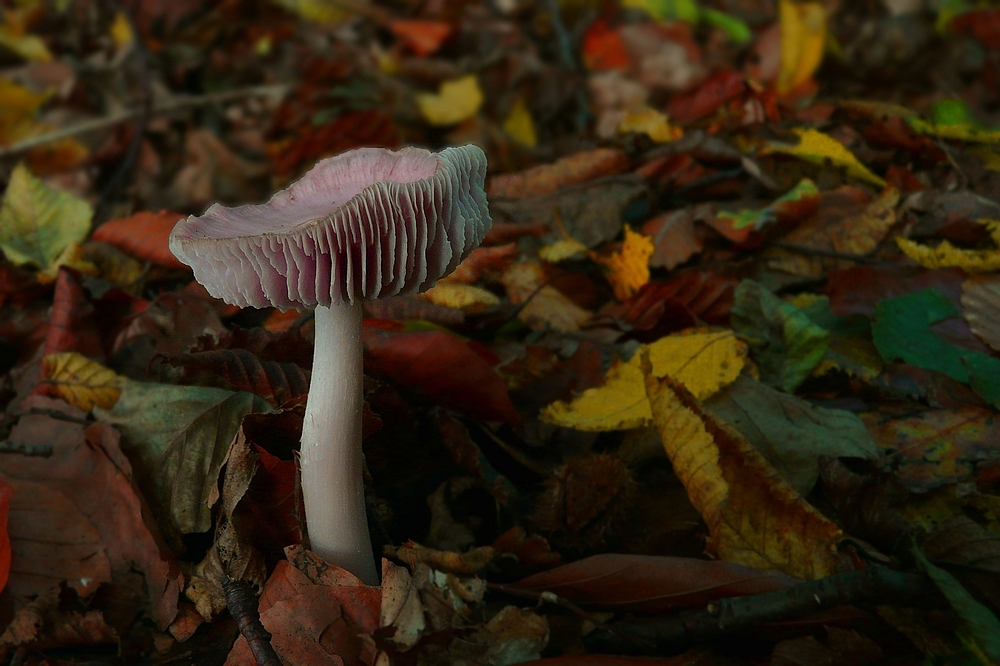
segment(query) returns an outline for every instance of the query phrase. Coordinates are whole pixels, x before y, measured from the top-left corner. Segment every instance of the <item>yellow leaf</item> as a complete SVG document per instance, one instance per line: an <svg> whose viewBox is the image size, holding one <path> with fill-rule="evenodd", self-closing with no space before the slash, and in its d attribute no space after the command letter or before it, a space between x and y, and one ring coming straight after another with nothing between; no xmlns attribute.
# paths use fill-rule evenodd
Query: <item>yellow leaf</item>
<svg viewBox="0 0 1000 666"><path fill-rule="evenodd" d="M0 141L4 141L6 133L19 123L33 118L35 114L50 96L50 93L37 94L16 83L6 79L0 79L0 99L4 100L0 108Z"/></svg>
<svg viewBox="0 0 1000 666"><path fill-rule="evenodd" d="M534 330L545 330L550 329L560 332L569 332L578 330L591 316L591 312L577 305L554 287L546 284L548 279L541 262L522 262L509 267L500 280L507 290L508 297L511 303L524 304L518 312L518 319Z"/></svg>
<svg viewBox="0 0 1000 666"><path fill-rule="evenodd" d="M623 301L631 297L643 286L650 281L649 260L655 250L652 240L647 236L632 231L629 226L625 224L625 239L621 250L607 257L591 256L595 261L606 266L607 270L606 275L614 290L616 298Z"/></svg>
<svg viewBox="0 0 1000 666"><path fill-rule="evenodd" d="M668 376L660 380L654 376L650 359L644 356L641 369L654 423L675 473L685 487L692 505L698 510L708 527L710 536L706 545L709 553L723 560L755 568L778 570L802 579L817 579L833 574L837 566L836 543L841 534L838 528L804 500L752 445L733 429L720 424L702 411L682 384Z"/></svg>
<svg viewBox="0 0 1000 666"><path fill-rule="evenodd" d="M16 34L6 26L0 26L0 45L13 52L22 58L29 61L46 62L50 61L54 58L43 40L34 35L20 35Z"/></svg>
<svg viewBox="0 0 1000 666"><path fill-rule="evenodd" d="M421 113L428 122L435 126L447 126L456 124L473 116L477 113L484 99L475 75L469 75L442 83L438 94L418 93L415 98Z"/></svg>
<svg viewBox="0 0 1000 666"><path fill-rule="evenodd" d="M908 256L926 268L933 269L952 267L958 267L970 273L980 273L1000 270L1000 250L995 249L985 250L964 250L955 247L946 240L935 248L929 247L901 237L897 237L896 241L901 250Z"/></svg>
<svg viewBox="0 0 1000 666"><path fill-rule="evenodd" d="M810 1L780 0L781 66L777 85L779 93L787 93L809 79L821 64L826 37L826 9L822 2Z"/></svg>
<svg viewBox="0 0 1000 666"><path fill-rule="evenodd" d="M769 141L762 154L779 153L791 155L818 164L823 164L828 161L833 165L845 169L849 176L871 183L880 187L886 187L886 182L881 178L870 171L842 144L833 138L815 129L794 128L792 131L798 135L800 139L799 144L791 145Z"/></svg>
<svg viewBox="0 0 1000 666"><path fill-rule="evenodd" d="M537 144L537 137L532 117L523 99L519 98L512 107L502 125L504 131L517 143L529 148L534 148Z"/></svg>
<svg viewBox="0 0 1000 666"><path fill-rule="evenodd" d="M96 406L106 409L114 407L121 393L121 378L112 370L76 352L47 355L43 360L46 383L60 398L85 411L89 411Z"/></svg>
<svg viewBox="0 0 1000 666"><path fill-rule="evenodd" d="M983 167L989 171L1000 172L1000 151L993 147L989 146L975 146L970 151L974 153L983 161Z"/></svg>
<svg viewBox="0 0 1000 666"><path fill-rule="evenodd" d="M556 263L588 252L587 247L572 238L568 237L542 247L538 251L538 256L543 260L550 263Z"/></svg>
<svg viewBox="0 0 1000 666"><path fill-rule="evenodd" d="M134 34L128 19L124 12L118 11L110 27L110 35L117 49L120 50L132 44L134 40Z"/></svg>
<svg viewBox="0 0 1000 666"><path fill-rule="evenodd" d="M440 281L433 287L418 296L438 305L458 309L471 314L478 313L499 304L500 300L496 295L484 289L471 285L449 281Z"/></svg>
<svg viewBox="0 0 1000 666"><path fill-rule="evenodd" d="M618 132L622 134L629 133L640 133L645 134L656 143L668 143L683 137L683 132L681 128L670 125L668 117L662 113L650 107L642 107L634 111L629 111L619 124Z"/></svg>
<svg viewBox="0 0 1000 666"><path fill-rule="evenodd" d="M640 361L640 351L628 361L615 363L607 374L602 386L589 389L569 403L558 401L549 405L542 410L540 418L549 423L575 429L594 432L629 429L652 424L652 414L645 390ZM648 351L655 377L672 376L682 383L699 399L706 399L737 378L745 363L746 347L731 331L699 332L666 336L642 349Z"/></svg>
<svg viewBox="0 0 1000 666"><path fill-rule="evenodd" d="M83 256L82 247L77 243L72 241L49 266L37 274L37 279L43 283L49 283L56 279L60 267L65 266L90 275L97 275L100 271L96 265Z"/></svg>
<svg viewBox="0 0 1000 666"><path fill-rule="evenodd" d="M15 265L31 264L45 271L51 268L68 248L82 241L89 231L93 211L88 203L69 194L52 190L31 174L22 163L14 169L0 208L0 248Z"/></svg>
<svg viewBox="0 0 1000 666"><path fill-rule="evenodd" d="M345 8L343 3L339 3L334 0L273 0L279 5L297 14L306 20L322 24L333 24L341 22L351 17L352 13Z"/></svg>

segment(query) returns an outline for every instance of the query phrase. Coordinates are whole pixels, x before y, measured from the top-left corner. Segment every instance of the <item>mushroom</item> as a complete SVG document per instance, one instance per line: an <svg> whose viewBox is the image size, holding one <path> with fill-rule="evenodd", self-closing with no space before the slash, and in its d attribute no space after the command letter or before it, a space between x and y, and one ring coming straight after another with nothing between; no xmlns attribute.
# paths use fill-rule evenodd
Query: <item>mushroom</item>
<svg viewBox="0 0 1000 666"><path fill-rule="evenodd" d="M292 308L315 307L315 339L314 360L301 441L301 480L311 549L326 561L349 570L370 586L379 584L369 536L363 488L361 435L363 399L362 300L421 292L449 273L481 243L491 224L484 188L486 157L481 149L472 145L445 149L437 154L411 147L395 151L365 147L320 161L303 177L262 204L227 208L215 203L201 216L191 216L177 224L170 235L170 250L194 271L194 277L214 296L237 306Z"/></svg>

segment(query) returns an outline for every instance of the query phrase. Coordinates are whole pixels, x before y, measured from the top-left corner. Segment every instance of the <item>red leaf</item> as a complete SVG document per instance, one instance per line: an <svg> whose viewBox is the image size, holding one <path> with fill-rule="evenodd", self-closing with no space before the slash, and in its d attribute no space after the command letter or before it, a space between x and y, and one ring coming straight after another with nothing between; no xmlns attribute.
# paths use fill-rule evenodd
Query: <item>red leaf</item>
<svg viewBox="0 0 1000 666"><path fill-rule="evenodd" d="M420 391L429 398L451 408L466 412L483 419L514 423L519 422L520 418L509 397L506 386L492 366L467 344L455 336L443 331L393 332L365 326L363 336L365 347L365 369L367 373L388 378L406 387Z"/></svg>
<svg viewBox="0 0 1000 666"><path fill-rule="evenodd" d="M44 349L45 355L74 351L98 360L104 360L105 354L95 316L95 308L78 282L73 271L62 267L59 271L56 281L52 313Z"/></svg>
<svg viewBox="0 0 1000 666"><path fill-rule="evenodd" d="M716 73L692 91L672 97L667 106L667 113L673 122L683 125L712 116L726 103L742 94L747 87L744 77L735 70L727 69Z"/></svg>
<svg viewBox="0 0 1000 666"><path fill-rule="evenodd" d="M400 142L397 130L391 116L380 110L367 109L347 112L327 124L317 127L307 124L297 129L293 138L268 144L267 151L276 176L288 175L301 164L361 146L396 148Z"/></svg>
<svg viewBox="0 0 1000 666"><path fill-rule="evenodd" d="M603 554L590 557L519 581L513 587L524 590L552 592L576 604L618 611L661 613L703 606L720 598L758 594L785 589L797 583L796 579L776 571L760 570L723 562L686 558L615 554Z"/></svg>
<svg viewBox="0 0 1000 666"><path fill-rule="evenodd" d="M137 213L129 217L112 220L98 227L93 234L92 240L108 243L133 256L165 267L177 269L187 269L186 265L180 262L170 251L168 247L169 236L174 226L185 215L162 209L158 214L146 211Z"/></svg>
<svg viewBox="0 0 1000 666"><path fill-rule="evenodd" d="M437 51L453 32L453 26L447 22L427 20L394 20L389 25L390 29L399 40L403 44L420 57L425 57Z"/></svg>
<svg viewBox="0 0 1000 666"><path fill-rule="evenodd" d="M582 41L582 56L585 66L592 71L604 71L616 69L628 69L631 65L631 61L625 47L620 31L609 26L607 18L599 18L590 25L584 34Z"/></svg>
<svg viewBox="0 0 1000 666"><path fill-rule="evenodd" d="M11 544L7 529L8 518L11 499L13 495L13 488L9 483L0 478L0 592L5 588L9 576L11 561Z"/></svg>
<svg viewBox="0 0 1000 666"><path fill-rule="evenodd" d="M970 35L988 49L995 50L1000 50L1000 9L982 9L967 12L951 20L948 26L950 30L959 34Z"/></svg>

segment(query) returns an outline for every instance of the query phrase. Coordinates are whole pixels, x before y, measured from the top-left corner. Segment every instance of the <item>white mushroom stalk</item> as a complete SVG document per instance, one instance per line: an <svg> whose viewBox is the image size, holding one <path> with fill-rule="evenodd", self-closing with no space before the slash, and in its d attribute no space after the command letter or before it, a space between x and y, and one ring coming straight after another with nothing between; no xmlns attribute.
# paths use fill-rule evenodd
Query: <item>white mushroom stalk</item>
<svg viewBox="0 0 1000 666"><path fill-rule="evenodd" d="M361 339L362 300L423 291L453 270L482 241L491 224L484 188L486 157L475 145L432 152L407 147L399 151L363 148L321 161L298 181L273 196L267 203L227 208L214 204L203 216L192 216L178 223L169 238L171 251L194 271L195 278L215 297L242 307L316 308L314 361L301 442L301 477L311 549L328 562L347 569L371 586L379 582L368 531L363 482L362 423L363 346Z"/></svg>

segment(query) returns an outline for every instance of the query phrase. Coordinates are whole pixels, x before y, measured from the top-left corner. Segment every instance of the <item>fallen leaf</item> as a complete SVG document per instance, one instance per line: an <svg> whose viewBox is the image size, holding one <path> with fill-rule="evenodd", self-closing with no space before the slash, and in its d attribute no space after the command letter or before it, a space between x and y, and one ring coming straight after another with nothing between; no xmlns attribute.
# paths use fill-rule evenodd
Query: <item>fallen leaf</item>
<svg viewBox="0 0 1000 666"><path fill-rule="evenodd" d="M982 408L964 406L954 409L927 410L914 416L896 418L873 412L861 415L875 443L884 450L899 479L912 491L922 493L944 485L965 482L972 478L978 465L997 458L995 447L990 443L1000 436L1000 427L994 413Z"/></svg>
<svg viewBox="0 0 1000 666"><path fill-rule="evenodd" d="M450 333L440 330L408 332L393 332L366 326L363 333L365 348L365 370L377 376L386 377L402 385L419 391L432 400L484 419L513 423L519 422L520 418L511 401L502 378L487 361L462 340Z"/></svg>
<svg viewBox="0 0 1000 666"><path fill-rule="evenodd" d="M587 255L588 251L587 247L572 238L564 238L553 243L541 247L538 251L539 258L549 263L558 263L575 257L579 258Z"/></svg>
<svg viewBox="0 0 1000 666"><path fill-rule="evenodd" d="M47 389L76 407L88 412L95 406L110 410L120 397L122 379L114 371L76 352L59 353L43 357L44 375Z"/></svg>
<svg viewBox="0 0 1000 666"><path fill-rule="evenodd" d="M516 143L528 148L536 148L538 141L534 123L531 114L522 98L518 98L503 121L502 128Z"/></svg>
<svg viewBox="0 0 1000 666"><path fill-rule="evenodd" d="M662 113L650 107L643 107L627 112L617 128L620 134L633 133L646 134L654 143L668 143L676 140L683 136L683 130L670 124L668 117Z"/></svg>
<svg viewBox="0 0 1000 666"><path fill-rule="evenodd" d="M807 218L820 207L819 191L811 180L803 179L794 187L765 208L759 209L745 209L735 213L720 210L715 216L714 221L709 222L714 229L735 243L742 243L747 241L752 232L761 232L765 227L779 221L786 223Z"/></svg>
<svg viewBox="0 0 1000 666"><path fill-rule="evenodd" d="M799 138L799 143L794 145L775 142L769 142L761 152L763 154L787 154L820 165L829 164L842 169L851 177L868 182L879 187L886 187L885 181L873 173L866 167L842 144L828 135L813 129L793 128L792 130ZM791 0L784 0L792 5Z"/></svg>
<svg viewBox="0 0 1000 666"><path fill-rule="evenodd" d="M281 363L264 360L246 349L228 349L224 350L201 351L185 354L164 355L163 360L170 365L183 368L183 378L189 381L201 378L208 378L209 383L220 387L249 392L259 396L275 407L285 407L304 403L309 389L309 372L293 363Z"/></svg>
<svg viewBox="0 0 1000 666"><path fill-rule="evenodd" d="M614 291L616 298L623 301L631 297L650 280L649 259L654 251L653 243L649 237L635 232L626 224L624 228L624 242L621 249L609 255L592 255L593 260L605 266L605 274Z"/></svg>
<svg viewBox="0 0 1000 666"><path fill-rule="evenodd" d="M602 554L585 558L521 580L511 585L516 589L552 593L582 607L611 611L658 614L703 607L718 599L759 594L786 589L797 582L794 578L772 570L751 568L732 563L688 558L621 554Z"/></svg>
<svg viewBox="0 0 1000 666"><path fill-rule="evenodd" d="M389 24L389 28L397 38L417 55L421 57L426 57L436 52L454 31L453 26L447 22L427 20L406 20L396 19Z"/></svg>
<svg viewBox="0 0 1000 666"><path fill-rule="evenodd" d="M981 352L971 351L949 344L931 328L933 324L959 315L959 311L945 295L936 289L929 288L921 291L881 301L876 309L872 332L872 336L879 353L889 362L899 359L918 367L941 372L960 382L968 384L978 394L993 404L1000 402L1000 360Z"/></svg>
<svg viewBox="0 0 1000 666"><path fill-rule="evenodd" d="M395 547L388 545L384 547L387 555L403 561L413 570L419 562L433 569L444 572L471 575L477 574L490 565L495 560L495 550L490 546L477 547L463 553L444 551L428 548L412 541L408 541L401 546Z"/></svg>
<svg viewBox="0 0 1000 666"><path fill-rule="evenodd" d="M0 479L0 592L4 591L9 576L12 556L11 545L8 529L8 524L10 505L13 494L13 487L7 481Z"/></svg>
<svg viewBox="0 0 1000 666"><path fill-rule="evenodd" d="M781 44L781 66L777 83L778 93L788 93L810 79L821 64L826 40L826 6L821 2L810 1L780 0L779 9Z"/></svg>
<svg viewBox="0 0 1000 666"><path fill-rule="evenodd" d="M897 237L896 242L899 248L909 257L925 268L936 269L955 267L960 268L969 273L982 273L1000 270L1000 249L976 250L968 250L956 248L947 240L942 241L937 247L932 248L928 246L919 244L907 238Z"/></svg>
<svg viewBox="0 0 1000 666"><path fill-rule="evenodd" d="M352 16L351 11L342 4L331 0L275 0L276 3L309 21L326 25L339 23L346 20Z"/></svg>
<svg viewBox="0 0 1000 666"><path fill-rule="evenodd" d="M649 267L661 267L672 270L703 250L704 240L696 231L694 222L700 218L696 208L686 208L680 210L661 214L645 222L642 227L642 233L651 238L654 246L654 251L649 261Z"/></svg>
<svg viewBox="0 0 1000 666"><path fill-rule="evenodd" d="M613 175L625 171L629 165L629 160L622 150L614 148L600 148L592 150L580 152L561 158L553 163L536 166L524 171L507 174L492 175L487 190L490 198L507 198L520 199L551 194L566 186L580 183L603 176Z"/></svg>
<svg viewBox="0 0 1000 666"><path fill-rule="evenodd" d="M653 417L646 394L640 362L643 351L639 351L627 362L617 361L608 372L602 386L587 390L570 402L558 401L545 408L539 416L543 421L566 427L587 431L623 430L653 424ZM736 379L744 366L746 348L731 331L711 333L696 332L667 336L645 347L648 351L654 377L672 376L682 383L699 399L706 399Z"/></svg>
<svg viewBox="0 0 1000 666"><path fill-rule="evenodd" d="M476 75L471 74L452 80L441 83L438 94L422 93L416 94L415 99L422 116L433 126L447 126L454 125L474 116L482 105L484 98L477 81Z"/></svg>
<svg viewBox="0 0 1000 666"><path fill-rule="evenodd" d="M404 650L414 647L426 628L426 624L418 590L414 585L411 575L406 568L397 566L384 559L382 563L382 578L379 628L390 628L394 631L387 639Z"/></svg>
<svg viewBox="0 0 1000 666"><path fill-rule="evenodd" d="M93 212L89 204L71 195L53 190L32 175L23 164L19 164L13 171L0 208L0 247L8 259L16 265L30 264L44 271L52 271L58 259L70 245L80 243L88 233Z"/></svg>
<svg viewBox="0 0 1000 666"><path fill-rule="evenodd" d="M487 290L470 284L465 284L449 280L441 280L428 290L418 295L418 297L438 305L461 310L468 314L475 314L480 313L501 303L499 297Z"/></svg>
<svg viewBox="0 0 1000 666"><path fill-rule="evenodd" d="M221 465L245 415L255 412L265 412L271 409L263 399L246 392L237 393L208 387L188 387L125 381L119 401L109 410L94 408L95 417L101 422L113 425L122 432L123 448L135 465L137 479L148 492L147 498L154 509L163 534L182 551L181 535L207 531L211 526L211 510L209 499L215 491Z"/></svg>
<svg viewBox="0 0 1000 666"><path fill-rule="evenodd" d="M966 280L962 285L961 299L963 316L968 323L972 331L996 351L1000 351L1000 280L995 276L984 276Z"/></svg>
<svg viewBox="0 0 1000 666"><path fill-rule="evenodd" d="M780 472L786 481L804 498L810 493L818 478L821 457L843 457L878 460L879 452L863 423L857 416L847 411L818 407L795 396L772 389L742 374L737 379L704 402L704 411L731 425Z"/></svg>
<svg viewBox="0 0 1000 666"><path fill-rule="evenodd" d="M793 392L823 359L829 345L829 332L811 321L809 317L793 304L782 300L762 285L751 280L745 280L736 288L731 316L732 325L737 334L747 341L759 366L762 380L766 384L780 388L787 392Z"/></svg>
<svg viewBox="0 0 1000 666"><path fill-rule="evenodd" d="M631 59L626 49L619 30L610 26L607 18L600 17L591 23L584 33L581 42L581 57L586 68L591 71L626 70L631 64Z"/></svg>
<svg viewBox="0 0 1000 666"><path fill-rule="evenodd" d="M675 472L687 489L689 497L707 524L710 532L707 548L710 553L726 561L762 569L775 569L799 578L812 580L831 575L837 568L836 544L841 535L840 530L806 502L754 448L739 436L722 428L698 407L686 389L669 375L662 380L654 377L648 354L644 354L642 370L655 424Z"/></svg>
<svg viewBox="0 0 1000 666"><path fill-rule="evenodd" d="M170 211L162 210L158 213L143 211L126 218L118 218L104 223L95 230L92 236L92 240L108 243L140 259L173 269L189 270L187 266L178 260L169 249L168 244L169 236L173 228L184 216Z"/></svg>
<svg viewBox="0 0 1000 666"><path fill-rule="evenodd" d="M941 100L932 107L932 119L928 122L914 115L907 119L911 127L919 133L949 139L978 143L995 144L1000 142L1000 130L991 129L982 127L973 117L966 103L961 100Z"/></svg>
<svg viewBox="0 0 1000 666"><path fill-rule="evenodd" d="M78 274L64 267L59 269L56 279L51 315L45 338L44 354L49 355L67 352L77 352L99 361L105 360L105 352L102 332L98 326L97 313L95 306L80 283Z"/></svg>
<svg viewBox="0 0 1000 666"><path fill-rule="evenodd" d="M549 283L542 265L537 262L520 262L512 266L504 273L502 281L512 304L523 304L517 313L517 317L532 329L539 330L550 329L561 332L577 331L591 316L591 312L580 307Z"/></svg>

